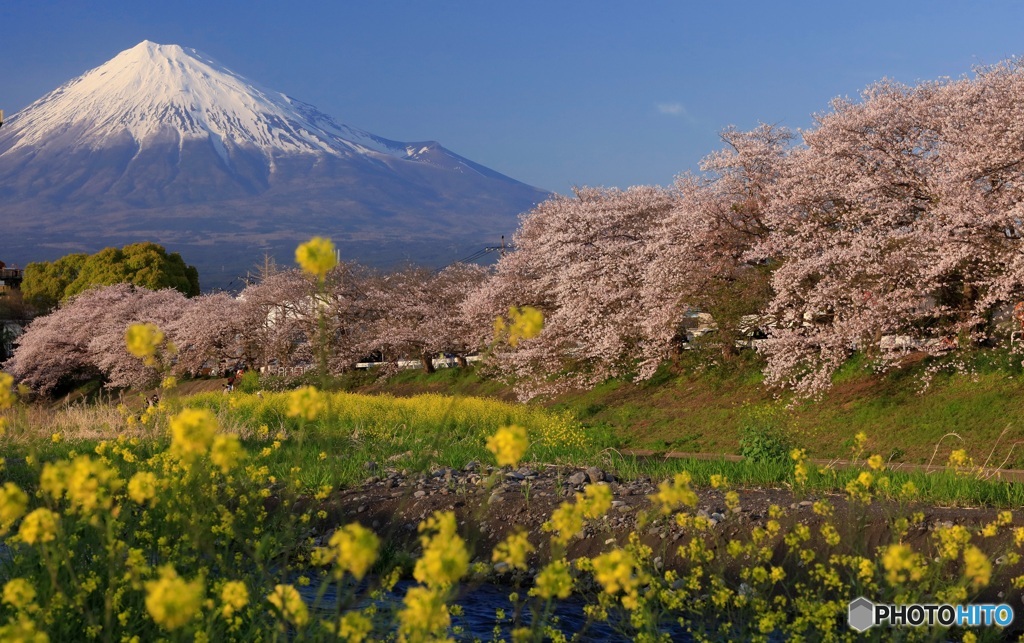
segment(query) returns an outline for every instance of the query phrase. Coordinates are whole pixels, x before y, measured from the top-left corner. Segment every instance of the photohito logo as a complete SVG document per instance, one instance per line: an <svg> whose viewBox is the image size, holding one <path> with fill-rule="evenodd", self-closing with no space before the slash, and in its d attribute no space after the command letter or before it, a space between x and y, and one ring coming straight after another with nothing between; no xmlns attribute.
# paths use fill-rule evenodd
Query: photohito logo
<svg viewBox="0 0 1024 643"><path fill-rule="evenodd" d="M1002 627L1010 625L1014 618L1013 608L1006 604L978 604L962 605L940 604L911 604L905 605L883 604L875 604L863 597L859 597L850 602L848 609L848 622L850 627L860 633L874 626L887 625L892 627L899 626L930 626L939 625L945 627L959 626L964 627L997 626Z"/></svg>

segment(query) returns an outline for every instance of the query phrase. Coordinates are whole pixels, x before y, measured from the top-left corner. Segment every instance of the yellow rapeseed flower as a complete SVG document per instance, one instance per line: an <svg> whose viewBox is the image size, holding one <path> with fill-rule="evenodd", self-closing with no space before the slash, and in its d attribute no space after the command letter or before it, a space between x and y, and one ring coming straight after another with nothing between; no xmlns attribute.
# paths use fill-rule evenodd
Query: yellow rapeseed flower
<svg viewBox="0 0 1024 643"><path fill-rule="evenodd" d="M606 484L600 483L587 486L582 497L577 496L577 501L581 506L581 510L584 517L590 519L595 519L600 517L606 513L611 507L612 499L612 493L610 487Z"/></svg>
<svg viewBox="0 0 1024 643"><path fill-rule="evenodd" d="M241 581L228 581L222 588L220 594L222 605L221 613L225 618L229 618L235 613L243 608L248 604L250 596L248 589L245 583Z"/></svg>
<svg viewBox="0 0 1024 643"><path fill-rule="evenodd" d="M527 559L530 553L535 552L535 547L530 543L526 532L522 528L511 534L494 548L492 555L492 561L506 563L509 567L523 570L527 569Z"/></svg>
<svg viewBox="0 0 1024 643"><path fill-rule="evenodd" d="M882 558L882 564L887 573L887 580L893 586L901 584L908 580L915 581L920 580L924 572L924 566L921 556L913 552L909 545L903 544L893 544L886 548Z"/></svg>
<svg viewBox="0 0 1024 643"><path fill-rule="evenodd" d="M378 554L380 542L376 534L358 523L351 523L335 531L328 543L334 554L334 558L339 570L351 573L357 580L361 580L376 561Z"/></svg>
<svg viewBox="0 0 1024 643"><path fill-rule="evenodd" d="M341 640L351 643L361 643L368 640L373 631L373 622L369 617L359 612L352 611L343 615L339 620L336 631L332 632L337 634Z"/></svg>
<svg viewBox="0 0 1024 643"><path fill-rule="evenodd" d="M529 446L527 431L524 427L517 425L510 425L498 429L495 434L488 438L486 445L488 450L495 454L496 461L499 466L515 466L525 453Z"/></svg>
<svg viewBox="0 0 1024 643"><path fill-rule="evenodd" d="M275 606L283 618L288 622L298 627L302 627L308 623L309 617L308 609L297 590L292 585L284 584L278 584L267 598L270 603Z"/></svg>
<svg viewBox="0 0 1024 643"><path fill-rule="evenodd" d="M116 470L106 465L103 461L84 455L77 457L68 465L65 494L73 510L86 514L92 513L99 509L110 509L113 499L112 495L123 486L123 482L119 477Z"/></svg>
<svg viewBox="0 0 1024 643"><path fill-rule="evenodd" d="M237 436L232 434L217 434L214 438L211 448L210 455L210 460L215 466L219 467L222 473L227 474L245 457L245 452Z"/></svg>
<svg viewBox="0 0 1024 643"><path fill-rule="evenodd" d="M186 459L206 453L213 441L218 428L217 420L209 410L203 409L192 409L186 408L179 413L170 420L171 445L170 452L179 459Z"/></svg>
<svg viewBox="0 0 1024 643"><path fill-rule="evenodd" d="M321 237L314 237L309 241L298 246L295 253L296 261L304 271L313 275L322 280L337 264L337 257L335 247L331 240Z"/></svg>
<svg viewBox="0 0 1024 643"><path fill-rule="evenodd" d="M513 306L509 308L507 321L499 316L494 322L495 341L506 339L511 346L516 347L521 340L534 338L540 334L543 329L544 317L542 311L530 306L525 306L518 308Z"/></svg>
<svg viewBox="0 0 1024 643"><path fill-rule="evenodd" d="M454 513L437 511L425 521L421 522L419 526L423 551L414 568L413 575L420 582L431 587L446 587L452 585L468 572L470 556L464 541L457 533L457 525Z"/></svg>
<svg viewBox="0 0 1024 643"><path fill-rule="evenodd" d="M558 598L565 599L571 594L573 583L567 561L563 559L558 559L551 562L542 569L536 577L534 587L529 591L530 595L546 599Z"/></svg>
<svg viewBox="0 0 1024 643"><path fill-rule="evenodd" d="M29 580L25 578L14 578L7 582L3 587L2 598L3 603L9 604L14 608L20 610L25 608L32 604L36 597L36 591Z"/></svg>
<svg viewBox="0 0 1024 643"><path fill-rule="evenodd" d="M25 542L31 545L54 541L56 536L59 518L57 514L45 508L38 508L26 515L19 529L19 537Z"/></svg>
<svg viewBox="0 0 1024 643"><path fill-rule="evenodd" d="M436 640L445 636L450 624L450 614L445 602L443 593L439 588L417 587L412 587L407 592L403 601L404 608L399 612L399 641L408 642L423 642Z"/></svg>
<svg viewBox="0 0 1024 643"><path fill-rule="evenodd" d="M126 346L129 353L136 357L143 359L148 366L155 363L154 357L159 346L164 341L164 334L155 324L149 323L133 324L127 329L125 336Z"/></svg>
<svg viewBox="0 0 1024 643"><path fill-rule="evenodd" d="M992 572L992 563L984 552L976 546L972 545L964 548L964 576L972 585L975 590L977 590L988 585L990 581Z"/></svg>
<svg viewBox="0 0 1024 643"><path fill-rule="evenodd" d="M6 373L0 372L0 410L12 407L16 400L16 396L13 390L13 377Z"/></svg>
<svg viewBox="0 0 1024 643"><path fill-rule="evenodd" d="M583 514L578 505L568 502L563 502L551 515L549 519L542 525L542 529L547 532L556 532L551 541L560 544L566 544L583 528L584 520Z"/></svg>
<svg viewBox="0 0 1024 643"><path fill-rule="evenodd" d="M23 491L13 482L6 482L0 489L0 533L4 533L8 529L26 512L28 504L28 499L27 494Z"/></svg>
<svg viewBox="0 0 1024 643"><path fill-rule="evenodd" d="M874 454L868 458L867 462L870 468L873 470L879 471L885 468L885 464L884 460L880 454Z"/></svg>
<svg viewBox="0 0 1024 643"><path fill-rule="evenodd" d="M170 564L160 568L160 579L145 582L146 593L145 604L150 617L159 625L168 630L178 629L193 620L199 613L203 603L205 591L202 579L186 581L179 576Z"/></svg>
<svg viewBox="0 0 1024 643"><path fill-rule="evenodd" d="M324 395L312 386L305 386L294 390L288 394L288 404L287 417L293 417L302 418L308 421L314 421L326 407L326 401Z"/></svg>
<svg viewBox="0 0 1024 643"><path fill-rule="evenodd" d="M129 497L138 504L144 504L148 501L155 499L157 488L157 476L152 472L140 471L133 475L128 484L127 489Z"/></svg>
<svg viewBox="0 0 1024 643"><path fill-rule="evenodd" d="M692 507L696 505L698 500L696 495L690 487L691 477L688 472L682 472L675 475L673 481L664 481L659 484L658 492L650 497L651 501L659 505L661 513L667 514L683 506Z"/></svg>
<svg viewBox="0 0 1024 643"><path fill-rule="evenodd" d="M38 630L34 621L26 614L19 614L16 618L12 618L4 625L0 626L0 640L13 643L49 643L49 638L46 633Z"/></svg>
<svg viewBox="0 0 1024 643"><path fill-rule="evenodd" d="M959 557L961 551L965 549L971 538L970 531L961 525L954 525L947 527L940 527L933 532L936 543L936 548L941 558L948 560L953 560Z"/></svg>
<svg viewBox="0 0 1024 643"><path fill-rule="evenodd" d="M643 580L642 575L632 555L624 549L618 548L612 550L593 559L594 577L608 595L616 595L621 591L624 595L622 602L625 607L633 610L636 606L636 598L637 592Z"/></svg>
<svg viewBox="0 0 1024 643"><path fill-rule="evenodd" d="M521 339L531 339L539 335L543 329L544 321L543 313L537 309L530 306L524 306L518 309L514 308L509 308L509 344L515 347Z"/></svg>

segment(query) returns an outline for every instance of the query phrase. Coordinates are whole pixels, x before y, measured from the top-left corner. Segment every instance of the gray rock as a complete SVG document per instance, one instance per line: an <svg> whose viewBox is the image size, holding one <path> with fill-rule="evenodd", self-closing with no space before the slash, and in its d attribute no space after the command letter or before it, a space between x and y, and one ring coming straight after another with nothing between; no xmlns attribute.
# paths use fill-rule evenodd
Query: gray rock
<svg viewBox="0 0 1024 643"><path fill-rule="evenodd" d="M586 475L591 483L595 483L600 482L605 480L605 476L604 472L600 469L596 467L589 467L586 471Z"/></svg>
<svg viewBox="0 0 1024 643"><path fill-rule="evenodd" d="M566 481L571 485L577 486L585 484L587 482L588 478L587 474L583 472L578 472L571 475Z"/></svg>

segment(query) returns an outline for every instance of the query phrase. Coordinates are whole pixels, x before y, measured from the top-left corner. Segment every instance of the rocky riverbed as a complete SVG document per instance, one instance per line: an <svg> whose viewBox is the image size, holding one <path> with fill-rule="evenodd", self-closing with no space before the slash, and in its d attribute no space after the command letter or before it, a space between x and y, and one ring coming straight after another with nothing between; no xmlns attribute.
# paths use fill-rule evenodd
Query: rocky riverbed
<svg viewBox="0 0 1024 643"><path fill-rule="evenodd" d="M657 515L649 496L657 491L658 479L620 480L614 473L594 467L584 469L542 464L527 465L510 471L472 462L462 469L440 468L425 474L411 472L372 462L365 464L368 476L363 485L338 491L327 500L328 517L318 525L323 540L338 526L355 520L375 530L388 543L416 555L418 523L436 511L454 511L475 559L490 563L491 548L511 532L524 527L538 550L531 561L534 571L550 558L549 534L541 528L555 508L592 484L607 484L613 495L612 509L602 518L589 522L567 548L567 557L593 556L626 542L634 532L652 548L655 566L673 567L679 563L677 549L691 537L670 517ZM892 543L891 523L896 518L922 512L925 518L902 539L916 548L926 547L932 530L943 525L960 524L975 529L995 519L998 509L909 505L877 500L868 505L848 501L845 494L815 492L800 494L786 488L738 488L740 507L728 511L722 489L695 489L699 503L689 511L707 518L712 528L706 532L711 548L724 547L730 539L746 540L752 529L767 524L770 505L778 505L786 511L780 522L784 534L798 522L809 525L815 540L820 540L817 528L824 520L812 511L814 501L826 497L834 507L833 523L843 539L843 547L872 556L876 547ZM1001 537L974 540L987 551L995 552L1007 546L1008 530ZM1015 524L1024 524L1021 516L1014 516Z"/></svg>

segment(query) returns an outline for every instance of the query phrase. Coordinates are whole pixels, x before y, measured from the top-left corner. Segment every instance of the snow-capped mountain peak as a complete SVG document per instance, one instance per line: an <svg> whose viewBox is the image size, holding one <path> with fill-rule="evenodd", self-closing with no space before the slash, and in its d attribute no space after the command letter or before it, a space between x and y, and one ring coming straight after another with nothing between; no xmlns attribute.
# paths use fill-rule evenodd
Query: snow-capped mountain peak
<svg viewBox="0 0 1024 643"><path fill-rule="evenodd" d="M515 230L516 217L548 194L458 155L433 141L397 142L345 125L307 104L252 82L195 50L145 41L67 83L10 117L0 131L0 219L5 226L0 245L4 260L23 263L142 240L156 241L181 252L215 284L224 285L268 251L288 263L297 243L316 235L329 235L353 257L424 257L465 244L481 245Z"/></svg>
<svg viewBox="0 0 1024 643"><path fill-rule="evenodd" d="M155 139L176 135L183 139L208 139L228 164L230 147L255 147L269 157L281 154L322 153L338 155L374 152L409 158L408 145L391 141L340 124L311 106L279 93L261 87L195 50L175 45L160 45L147 40L119 54L108 62L67 83L32 104L8 124L25 132L11 149L26 146L38 146L58 135L73 134L73 140L61 144L91 148L105 146L111 138L126 133L141 147Z"/></svg>

